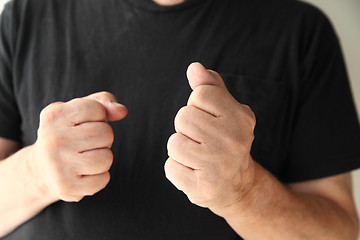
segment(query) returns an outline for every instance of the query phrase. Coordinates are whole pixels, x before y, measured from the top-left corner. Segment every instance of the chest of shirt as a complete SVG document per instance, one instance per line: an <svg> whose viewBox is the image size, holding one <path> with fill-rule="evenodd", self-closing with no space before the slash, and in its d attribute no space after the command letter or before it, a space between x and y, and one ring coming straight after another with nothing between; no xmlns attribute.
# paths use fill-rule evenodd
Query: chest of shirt
<svg viewBox="0 0 360 240"><path fill-rule="evenodd" d="M176 17L144 15L135 9L126 9L127 14L112 15L107 19L100 12L92 11L74 19L56 16L44 20L41 27L21 40L24 55L16 64L15 90L18 95L20 112L23 120L22 125L23 140L26 145L35 141L39 113L46 105L56 101L65 101L100 91L109 91L115 94L118 100L129 108L130 114L117 130L129 138L126 140L140 147L139 141L147 145L149 151L165 146L167 138L173 131L173 120L179 108L186 104L190 91L185 74L188 64L194 61L200 61L207 67L218 71L222 76L229 90L239 102L249 105L255 113L257 120L252 154L254 158L276 174L280 169L281 163L286 158L286 146L291 131L296 93L292 86L294 77L283 64L288 63L294 64L291 55L285 53L291 45L276 46L274 42L286 36L280 36L265 42L266 33L252 32L250 27L245 28L242 24L235 26L236 30L228 31L226 19L223 25L208 20L209 13L193 19L186 25L182 25ZM148 136L158 136L151 141L143 140L145 132Z"/></svg>

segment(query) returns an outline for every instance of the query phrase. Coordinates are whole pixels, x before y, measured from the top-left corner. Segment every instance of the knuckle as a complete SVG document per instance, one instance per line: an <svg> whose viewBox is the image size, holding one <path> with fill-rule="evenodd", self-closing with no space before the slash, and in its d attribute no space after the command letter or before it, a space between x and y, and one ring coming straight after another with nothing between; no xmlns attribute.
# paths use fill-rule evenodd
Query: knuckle
<svg viewBox="0 0 360 240"><path fill-rule="evenodd" d="M250 134L249 148L251 149L253 141L255 140L255 135L253 131L250 133Z"/></svg>
<svg viewBox="0 0 360 240"><path fill-rule="evenodd" d="M101 91L103 92L99 92L99 96L107 99L115 99L115 97L112 93L105 91Z"/></svg>
<svg viewBox="0 0 360 240"><path fill-rule="evenodd" d="M107 115L105 106L99 102L94 100L91 100L91 104L90 106L91 112L95 115L100 117L104 119L106 119Z"/></svg>
<svg viewBox="0 0 360 240"><path fill-rule="evenodd" d="M175 129L177 130L183 126L189 119L189 106L185 106L181 108L180 109L177 114L175 118Z"/></svg>
<svg viewBox="0 0 360 240"><path fill-rule="evenodd" d="M108 149L104 151L104 158L103 156L105 169L107 172L111 167L113 163L113 157L114 159L112 151L109 149Z"/></svg>
<svg viewBox="0 0 360 240"><path fill-rule="evenodd" d="M97 184L91 189L93 190L87 190L89 191L85 194L88 196L92 196L94 195L106 187L110 181L110 173L108 172L106 172L101 175L101 178L99 178Z"/></svg>
<svg viewBox="0 0 360 240"><path fill-rule="evenodd" d="M113 161L114 156L112 151L109 149L105 149L104 154L105 155L104 158L105 159L109 161Z"/></svg>
<svg viewBox="0 0 360 240"><path fill-rule="evenodd" d="M80 104L80 105L86 100L84 98L74 98L72 99L66 103L69 104L77 104L75 105Z"/></svg>
<svg viewBox="0 0 360 240"><path fill-rule="evenodd" d="M246 114L244 114L244 116L248 124L248 126L252 128L253 129L255 128L256 122L256 117L254 113L250 107L251 106L246 105L242 105Z"/></svg>
<svg viewBox="0 0 360 240"><path fill-rule="evenodd" d="M212 85L201 85L194 89L189 98L188 104L191 105L196 105L199 103L204 103L208 102L208 99L215 98L220 99L228 96L228 91L225 89Z"/></svg>
<svg viewBox="0 0 360 240"><path fill-rule="evenodd" d="M82 105L81 103L79 107L83 107L89 109L92 113L97 115L106 116L106 110L103 104L96 100L90 99L82 99Z"/></svg>
<svg viewBox="0 0 360 240"><path fill-rule="evenodd" d="M103 91L99 92L92 94L87 97L91 97L89 98L94 99L100 102L105 102L110 100L111 101L116 101L116 100L115 96L111 93L106 91Z"/></svg>
<svg viewBox="0 0 360 240"><path fill-rule="evenodd" d="M180 108L176 116L176 117L181 119L182 118L184 117L184 114L185 116L188 108L187 106L184 106Z"/></svg>
<svg viewBox="0 0 360 240"><path fill-rule="evenodd" d="M103 125L102 123L102 128L99 130L101 130L101 134L106 138L110 145L113 143L114 139L114 133L112 128L109 124L105 123Z"/></svg>
<svg viewBox="0 0 360 240"><path fill-rule="evenodd" d="M164 167L164 169L166 178L170 180L171 179L172 179L171 171L172 165L172 161L173 160L169 159L165 162Z"/></svg>
<svg viewBox="0 0 360 240"><path fill-rule="evenodd" d="M107 123L103 123L105 124L102 124L103 129L102 130L106 136L111 138L112 137L114 136L113 130L111 126Z"/></svg>
<svg viewBox="0 0 360 240"><path fill-rule="evenodd" d="M108 171L104 173L103 176L102 183L100 187L99 191L105 188L110 181L110 179L111 177L109 172Z"/></svg>
<svg viewBox="0 0 360 240"><path fill-rule="evenodd" d="M168 155L172 155L169 153L171 153L174 147L175 145L176 147L177 137L178 137L177 134L179 133L175 133L171 135L168 140L167 145Z"/></svg>
<svg viewBox="0 0 360 240"><path fill-rule="evenodd" d="M241 144L238 145L238 151L241 156L245 156L249 154L251 150L252 142L251 140L247 139L243 141L242 140Z"/></svg>
<svg viewBox="0 0 360 240"><path fill-rule="evenodd" d="M75 112L80 112L80 110L84 110L88 111L97 116L101 116L105 117L106 115L106 110L103 104L102 104L98 101L92 98L75 98L68 103L71 104L72 104L72 108L73 108Z"/></svg>
<svg viewBox="0 0 360 240"><path fill-rule="evenodd" d="M57 119L59 118L61 111L62 104L59 102L54 102L56 103L52 103L45 107L40 113L40 122L47 125L52 123Z"/></svg>
<svg viewBox="0 0 360 240"><path fill-rule="evenodd" d="M235 119L239 122L241 126L244 130L248 130L252 133L254 131L256 123L256 117L254 113L248 105L244 105L239 103L238 108L233 112L234 114Z"/></svg>
<svg viewBox="0 0 360 240"><path fill-rule="evenodd" d="M208 94L209 88L211 86L205 85L201 85L194 89L189 98L189 103L193 103L202 102L204 98L206 98Z"/></svg>

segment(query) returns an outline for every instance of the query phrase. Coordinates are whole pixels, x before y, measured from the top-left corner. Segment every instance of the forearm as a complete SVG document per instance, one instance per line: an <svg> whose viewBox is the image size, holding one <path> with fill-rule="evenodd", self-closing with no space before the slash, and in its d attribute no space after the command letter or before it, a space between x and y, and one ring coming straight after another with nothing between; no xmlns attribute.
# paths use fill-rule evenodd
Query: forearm
<svg viewBox="0 0 360 240"><path fill-rule="evenodd" d="M110 148L113 144L114 134L108 121L119 121L127 115L127 108L117 102L115 96L108 92L98 92L82 98L77 98L65 103L57 102L49 105L40 112L40 122L36 142L31 146L21 149L10 157L0 161L0 237L10 232L37 214L49 205L59 200L70 202L78 202L86 196L91 196L106 187L110 180L109 170L113 162L113 154ZM9 155L17 144L12 141L0 138L0 157Z"/></svg>
<svg viewBox="0 0 360 240"><path fill-rule="evenodd" d="M39 185L31 165L29 162L29 153L31 146L20 150L11 156L3 160L0 160L0 237L1 237L9 233L28 220L36 215L47 206L56 201L55 199L50 199L46 197Z"/></svg>
<svg viewBox="0 0 360 240"><path fill-rule="evenodd" d="M259 165L255 163L255 182L252 190L240 201L241 203L235 206L230 206L226 209L222 209L218 214L224 217L234 230L245 239L249 240L264 239L311 239L319 240L324 239L328 240L335 239L355 240L357 236L358 223L356 216L352 216L345 210L336 203L324 197L308 194L296 193L292 191L280 182L268 172Z"/></svg>

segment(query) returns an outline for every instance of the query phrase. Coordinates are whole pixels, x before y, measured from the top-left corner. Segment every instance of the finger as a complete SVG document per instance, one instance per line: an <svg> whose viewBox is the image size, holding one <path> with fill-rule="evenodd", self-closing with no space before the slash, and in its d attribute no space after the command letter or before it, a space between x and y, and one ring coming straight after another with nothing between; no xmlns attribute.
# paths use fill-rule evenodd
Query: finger
<svg viewBox="0 0 360 240"><path fill-rule="evenodd" d="M107 120L106 109L102 104L97 101L91 99L81 98L77 98L63 104L63 108L60 110L62 115L68 120L71 125L76 125L81 124L87 122L106 122Z"/></svg>
<svg viewBox="0 0 360 240"><path fill-rule="evenodd" d="M128 112L127 108L123 105L117 102L117 101L114 95L108 92L103 92L95 93L90 95L84 98L95 100L102 104L105 107L106 111L107 121L117 121L122 119L125 118Z"/></svg>
<svg viewBox="0 0 360 240"><path fill-rule="evenodd" d="M198 86L203 85L213 85L221 88L226 89L225 83L222 79L219 74L214 71L205 69L205 67L201 64L197 62L190 64L187 70L187 76L189 83L190 86L194 91Z"/></svg>
<svg viewBox="0 0 360 240"><path fill-rule="evenodd" d="M227 114L228 110L234 105L238 103L231 95L228 91L226 87L224 82L221 77L217 72L210 70L205 69L205 67L199 63L193 63L188 67L187 74L188 80L190 85L193 90L188 101L188 105L195 106L213 115L218 117Z"/></svg>
<svg viewBox="0 0 360 240"><path fill-rule="evenodd" d="M74 150L78 152L83 152L95 149L107 148L111 147L114 139L114 135L113 131L111 127L108 123L100 122L88 122L76 126L72 128L71 133L73 136L73 141L69 143Z"/></svg>
<svg viewBox="0 0 360 240"><path fill-rule="evenodd" d="M79 193L83 195L87 195L89 196L93 195L106 187L110 180L110 174L109 172L105 172L100 174L94 175L90 175L82 176L79 183Z"/></svg>
<svg viewBox="0 0 360 240"><path fill-rule="evenodd" d="M202 156L202 149L200 144L196 142L184 135L180 133L176 133L171 135L168 141L167 148L169 157L175 160L183 165L193 169L202 169L206 164L204 161L200 160L200 156Z"/></svg>
<svg viewBox="0 0 360 240"><path fill-rule="evenodd" d="M108 148L104 148L102 149L98 149L87 151L80 153L78 153L77 159L78 167L77 174L80 175L94 175L103 173L109 171L112 165L113 161L113 155L112 151Z"/></svg>
<svg viewBox="0 0 360 240"><path fill-rule="evenodd" d="M235 109L237 110L237 106L238 107L242 105L234 99L230 93L226 90L215 86L207 85L201 85L196 88L191 94L188 100L187 106L194 106L216 117L220 117L225 116L232 114Z"/></svg>
<svg viewBox="0 0 360 240"><path fill-rule="evenodd" d="M165 173L166 177L177 189L186 193L191 191L192 186L196 186L196 176L194 170L187 167L181 164L170 158L169 157L164 166Z"/></svg>
<svg viewBox="0 0 360 240"><path fill-rule="evenodd" d="M175 128L176 132L182 133L193 140L199 143L207 143L208 139L215 135L218 130L215 117L193 106L187 106L180 109L177 114L175 118Z"/></svg>

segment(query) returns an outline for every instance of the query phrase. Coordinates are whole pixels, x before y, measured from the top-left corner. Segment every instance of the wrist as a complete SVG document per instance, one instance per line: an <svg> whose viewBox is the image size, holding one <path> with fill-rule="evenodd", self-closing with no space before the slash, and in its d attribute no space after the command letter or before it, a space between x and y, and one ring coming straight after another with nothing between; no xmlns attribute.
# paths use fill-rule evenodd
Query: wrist
<svg viewBox="0 0 360 240"><path fill-rule="evenodd" d="M242 225L242 224L247 222L251 222L261 216L262 212L269 207L269 201L275 197L275 189L279 182L266 170L255 161L251 159L251 164L249 168L245 177L248 185L244 189L242 193L242 197L236 202L223 208L217 210L213 212L222 217L231 225L235 223L238 225Z"/></svg>
<svg viewBox="0 0 360 240"><path fill-rule="evenodd" d="M258 164L253 160L250 155L248 165L245 170L241 174L241 187L239 187L235 193L235 198L234 196L235 201L233 201L229 204L221 207L209 209L216 214L226 219L232 218L234 216L238 217L241 216L245 209L248 209L255 198L257 190L259 183L257 178L259 174L257 173L258 169Z"/></svg>
<svg viewBox="0 0 360 240"><path fill-rule="evenodd" d="M285 187L269 172L260 165L253 160L254 174L253 183L251 188L243 198L238 202L228 206L227 208L222 209L220 216L224 218L231 226L245 226L250 223L254 223L254 224L262 219L264 215L269 214L276 205L281 203L288 195L283 193L287 192Z"/></svg>
<svg viewBox="0 0 360 240"><path fill-rule="evenodd" d="M27 157L25 158L26 164L25 162L26 169L27 183L26 183L29 187L29 191L33 191L35 199L41 199L46 203L50 204L60 199L58 199L51 195L51 192L49 187L46 181L42 175L41 172L42 172L41 168L38 163L38 157L36 153L36 148L35 144L32 145L25 148L24 150L27 151Z"/></svg>

